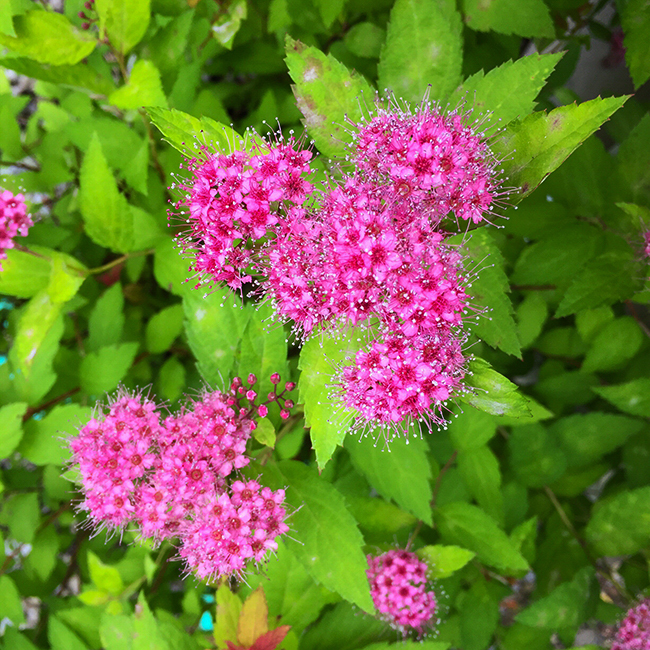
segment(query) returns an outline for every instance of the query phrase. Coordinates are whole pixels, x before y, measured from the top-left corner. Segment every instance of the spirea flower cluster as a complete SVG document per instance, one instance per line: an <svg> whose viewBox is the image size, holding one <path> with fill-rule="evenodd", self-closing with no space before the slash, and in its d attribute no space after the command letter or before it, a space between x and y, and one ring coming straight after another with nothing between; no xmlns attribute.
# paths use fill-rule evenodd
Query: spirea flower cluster
<svg viewBox="0 0 650 650"><path fill-rule="evenodd" d="M269 403L279 403L283 419L288 417L292 402L284 396L295 386L287 384L284 391L278 393L279 374L271 377L275 389L264 403L256 404L255 375L249 375L247 387L236 377L228 393L206 390L183 406L179 413L164 417L154 401L142 395L122 392L83 427L70 443L73 454L72 463L80 468L84 497L81 508L89 513L92 525L115 530L135 523L144 538L152 538L155 542L175 538L179 539L179 553L189 569L202 579L242 573L249 562L260 562L268 551L277 549L276 537L288 531L283 490L273 491L254 480L245 481L238 478L236 471L249 464L245 446L257 424L257 418L266 416Z"/></svg>
<svg viewBox="0 0 650 650"><path fill-rule="evenodd" d="M646 599L635 607L629 610L621 623L617 632L616 637L612 646L612 650L650 650L650 599Z"/></svg>
<svg viewBox="0 0 650 650"><path fill-rule="evenodd" d="M404 550L392 550L375 557L367 556L369 567L367 573L370 584L371 596L375 606L385 620L392 626L405 634L414 629L420 636L426 628L433 626L436 609L436 601L434 592L427 589L427 565L419 560L415 553Z"/></svg>
<svg viewBox="0 0 650 650"><path fill-rule="evenodd" d="M468 309L467 280L459 247L449 244L449 236L467 227L460 225L484 223L500 193L495 161L483 137L467 124L467 117L456 113L442 114L435 106L424 103L414 112L394 106L377 109L369 119L353 127L354 138L348 158L349 169L315 187L310 150L301 150L293 139L268 142L257 136L254 151L236 151L227 155L205 151L187 164L191 177L181 186L185 196L176 206L190 228L181 239L181 249L194 255L191 271L200 279L223 283L240 292L244 283L254 282L257 294L273 304L280 319L287 321L303 336L355 327L367 330L366 343L338 372L338 391L345 406L356 413L358 423L391 427L401 422L424 419L434 423L443 423L442 404L461 386L465 371L463 318Z"/></svg>
<svg viewBox="0 0 650 650"><path fill-rule="evenodd" d="M2 270L1 260L7 258L6 251L15 247L14 238L18 235L25 237L28 233L28 229L33 226L33 222L27 212L27 208L22 194L15 195L7 189L0 193L0 270Z"/></svg>

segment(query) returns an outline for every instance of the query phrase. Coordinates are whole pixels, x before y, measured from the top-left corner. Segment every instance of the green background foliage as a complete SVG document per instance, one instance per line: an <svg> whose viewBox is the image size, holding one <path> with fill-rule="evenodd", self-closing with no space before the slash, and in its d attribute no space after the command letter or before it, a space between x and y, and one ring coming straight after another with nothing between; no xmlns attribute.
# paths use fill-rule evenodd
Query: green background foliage
<svg viewBox="0 0 650 650"><path fill-rule="evenodd" d="M650 228L650 123L648 93L650 8L645 0L585 3L571 0L225 0L96 0L88 30L81 0L55 4L0 0L0 187L26 193L36 224L3 263L0 284L3 334L0 355L0 647L8 650L171 649L224 648L291 625L279 647L289 650L386 650L400 637L374 616L365 570L365 555L408 545L428 564L439 601L437 637L400 646L436 650L601 647L634 599L650 594L650 330L648 276L642 234ZM351 139L350 130L386 92L417 105L425 95L447 108L472 111L500 162L509 192L490 219L494 225L458 237L473 273L470 292L477 317L468 322L472 393L450 403L449 426L385 444L377 432L360 439L331 389L332 368L355 351L355 336L314 339L302 346L281 325L269 323L270 310L216 288L198 288L174 240L184 224L168 212L179 197L180 165L204 146L225 152L250 146L254 133L280 127L314 142L318 170L335 174ZM297 384L297 408L286 423L272 413L256 433L246 474L287 490L291 531L269 562L241 583L206 585L184 574L171 546L153 548L128 530L121 536L91 535L75 506L81 497L65 440L89 419L94 405L117 387L150 390L174 410L183 395L254 372L267 393L272 371ZM584 64L586 46L601 47L621 87L614 93L604 80L600 60ZM595 77L596 92L576 92L575 68Z"/></svg>

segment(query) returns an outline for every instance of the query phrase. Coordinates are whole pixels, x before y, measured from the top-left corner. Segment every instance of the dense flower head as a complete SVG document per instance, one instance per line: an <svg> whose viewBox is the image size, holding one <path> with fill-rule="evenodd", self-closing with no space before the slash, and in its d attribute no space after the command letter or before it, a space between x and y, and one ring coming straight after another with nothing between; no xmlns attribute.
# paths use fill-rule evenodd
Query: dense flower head
<svg viewBox="0 0 650 650"><path fill-rule="evenodd" d="M100 407L97 413L70 442L73 465L79 466L84 497L80 508L89 512L91 525L116 530L135 523L143 537L159 541L175 538L180 540L180 553L189 570L195 570L201 579L242 572L249 561L260 562L268 550L277 550L276 536L287 532L284 490L273 491L253 481L244 483L237 477L238 471L249 463L246 446L261 410L268 412L268 404L276 401L282 412L288 414L294 403L284 395L294 388L290 383L278 393L278 380L265 403L256 404L254 390L243 391L243 382L236 377L228 392L205 390L184 405L179 413L163 417L154 400L141 394L130 394L122 390L107 408ZM256 382L254 375L249 375L249 387Z"/></svg>
<svg viewBox="0 0 650 650"><path fill-rule="evenodd" d="M650 650L650 599L646 599L635 607L629 610L619 627L611 650Z"/></svg>
<svg viewBox="0 0 650 650"><path fill-rule="evenodd" d="M644 233L644 254L647 259L650 260L650 230L649 230Z"/></svg>
<svg viewBox="0 0 650 650"><path fill-rule="evenodd" d="M0 260L7 258L6 251L7 250L15 247L14 238L18 235L25 237L28 233L28 229L33 226L33 222L27 212L27 208L22 194L15 195L8 190L0 191ZM2 270L2 266L0 261L0 270Z"/></svg>
<svg viewBox="0 0 650 650"><path fill-rule="evenodd" d="M392 550L378 556L367 555L369 567L367 571L373 603L384 619L392 626L406 634L413 629L421 636L424 629L433 626L437 603L434 592L427 589L427 565L418 559L417 554L404 550Z"/></svg>
<svg viewBox="0 0 650 650"><path fill-rule="evenodd" d="M352 139L344 168L315 186L310 150L302 151L294 139L267 141L256 135L257 149L223 154L206 152L188 163L191 178L182 187L186 194L177 206L189 226L181 246L196 253L191 269L196 275L241 291L244 283L250 282L256 296L271 303L279 320L290 323L297 336L306 337L358 328L368 341L366 347L351 356L335 374L335 390L346 407L354 410L359 427L381 424L389 429L404 420L423 420L442 425L442 404L461 388L467 361L461 350L468 336L463 330L469 303L462 250L449 236L486 220L501 195L495 160L483 135L469 121L469 115L453 111L445 114L427 101L412 111L394 101L378 107L351 129Z"/></svg>

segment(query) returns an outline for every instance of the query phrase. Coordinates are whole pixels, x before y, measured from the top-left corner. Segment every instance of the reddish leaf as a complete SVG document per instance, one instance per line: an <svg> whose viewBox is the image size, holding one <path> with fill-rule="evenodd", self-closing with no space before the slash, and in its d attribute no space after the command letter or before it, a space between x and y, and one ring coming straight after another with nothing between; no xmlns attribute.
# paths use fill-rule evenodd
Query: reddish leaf
<svg viewBox="0 0 650 650"><path fill-rule="evenodd" d="M291 626L285 625L268 632L259 637L251 647L250 650L274 650L283 641Z"/></svg>

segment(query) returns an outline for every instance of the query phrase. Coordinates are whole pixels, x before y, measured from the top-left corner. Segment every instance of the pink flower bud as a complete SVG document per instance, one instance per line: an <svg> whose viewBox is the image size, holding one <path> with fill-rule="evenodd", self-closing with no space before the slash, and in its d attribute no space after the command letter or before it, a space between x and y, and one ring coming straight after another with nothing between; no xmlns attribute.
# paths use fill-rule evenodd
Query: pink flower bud
<svg viewBox="0 0 650 650"><path fill-rule="evenodd" d="M246 397L249 401L253 401L256 399L257 395L257 393L253 390L248 390L246 393Z"/></svg>
<svg viewBox="0 0 650 650"><path fill-rule="evenodd" d="M290 409L294 407L294 403L292 400L288 399L286 399L284 405L284 406L286 409Z"/></svg>
<svg viewBox="0 0 650 650"><path fill-rule="evenodd" d="M293 391L296 385L294 382L287 382L285 386L285 390L290 392Z"/></svg>
<svg viewBox="0 0 650 650"><path fill-rule="evenodd" d="M280 412L280 414L281 418L286 420L287 419L290 417L290 413L286 409L282 409Z"/></svg>
<svg viewBox="0 0 650 650"><path fill-rule="evenodd" d="M257 410L260 417L266 417L268 414L268 409L266 405L260 405Z"/></svg>
<svg viewBox="0 0 650 650"><path fill-rule="evenodd" d="M279 373L273 373L270 378L271 383L275 385L277 385L280 381L280 377Z"/></svg>
<svg viewBox="0 0 650 650"><path fill-rule="evenodd" d="M255 374L251 373L250 375L249 373L247 380L249 385L254 385L257 381Z"/></svg>

